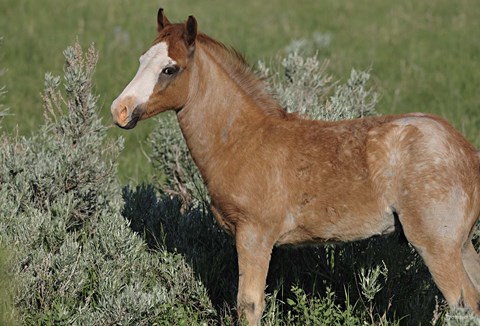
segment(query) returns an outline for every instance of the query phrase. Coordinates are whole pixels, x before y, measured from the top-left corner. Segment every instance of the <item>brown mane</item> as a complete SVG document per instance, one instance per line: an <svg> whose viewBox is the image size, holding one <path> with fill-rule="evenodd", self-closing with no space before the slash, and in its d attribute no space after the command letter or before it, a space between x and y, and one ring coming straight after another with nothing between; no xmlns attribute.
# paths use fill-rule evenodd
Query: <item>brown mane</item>
<svg viewBox="0 0 480 326"><path fill-rule="evenodd" d="M249 95L264 112L269 115L285 119L293 117L286 112L272 95L266 91L264 81L252 72L251 68L242 54L235 49L227 46L220 42L215 40L203 33L199 33L196 39L212 57L216 58L215 62L222 67L245 93Z"/></svg>

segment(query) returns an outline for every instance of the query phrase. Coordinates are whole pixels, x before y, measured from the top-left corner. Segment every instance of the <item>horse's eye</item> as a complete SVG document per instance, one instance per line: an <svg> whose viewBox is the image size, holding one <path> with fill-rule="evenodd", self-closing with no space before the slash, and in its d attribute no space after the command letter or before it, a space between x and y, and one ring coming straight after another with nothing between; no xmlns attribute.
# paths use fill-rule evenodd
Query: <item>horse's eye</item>
<svg viewBox="0 0 480 326"><path fill-rule="evenodd" d="M168 66L170 67L166 67L162 70L162 74L168 75L172 75L176 73L178 70L178 68L174 66Z"/></svg>

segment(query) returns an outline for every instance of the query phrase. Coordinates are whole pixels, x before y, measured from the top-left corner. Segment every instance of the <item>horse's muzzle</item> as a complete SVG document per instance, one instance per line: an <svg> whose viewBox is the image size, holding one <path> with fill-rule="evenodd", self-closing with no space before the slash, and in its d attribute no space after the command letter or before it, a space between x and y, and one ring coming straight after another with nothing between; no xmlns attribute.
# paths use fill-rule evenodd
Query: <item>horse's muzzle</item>
<svg viewBox="0 0 480 326"><path fill-rule="evenodd" d="M132 111L130 106L130 109L127 101L119 101L115 100L112 104L111 111L113 120L116 125L122 128L127 129L131 129L135 127L141 116L143 111L140 106L136 106Z"/></svg>

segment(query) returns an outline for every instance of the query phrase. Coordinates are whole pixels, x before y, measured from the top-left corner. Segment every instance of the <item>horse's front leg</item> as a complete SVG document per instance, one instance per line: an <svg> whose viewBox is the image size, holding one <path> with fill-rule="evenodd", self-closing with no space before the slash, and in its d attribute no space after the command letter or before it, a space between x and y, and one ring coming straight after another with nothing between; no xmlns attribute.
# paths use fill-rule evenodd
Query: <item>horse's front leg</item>
<svg viewBox="0 0 480 326"><path fill-rule="evenodd" d="M239 319L247 321L250 326L255 325L259 325L264 307L264 292L266 284L266 279L272 250L274 242L272 238L267 236L265 231L260 228L249 225L244 225L236 228L236 247L238 255L239 273L239 284L238 289L237 304Z"/></svg>

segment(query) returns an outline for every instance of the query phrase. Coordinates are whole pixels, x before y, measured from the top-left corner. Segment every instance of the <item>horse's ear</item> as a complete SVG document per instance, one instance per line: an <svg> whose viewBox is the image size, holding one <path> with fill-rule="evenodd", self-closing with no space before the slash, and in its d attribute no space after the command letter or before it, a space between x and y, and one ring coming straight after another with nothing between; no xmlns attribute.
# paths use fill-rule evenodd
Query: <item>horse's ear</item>
<svg viewBox="0 0 480 326"><path fill-rule="evenodd" d="M158 10L157 19L157 29L159 33L164 27L165 27L170 24L169 20L167 18L164 14L163 12L163 8L161 8Z"/></svg>
<svg viewBox="0 0 480 326"><path fill-rule="evenodd" d="M197 34L197 23L196 19L192 16L189 16L187 21L186 24L185 37L185 41L186 43L189 48L193 49L194 45L195 45L195 41Z"/></svg>

